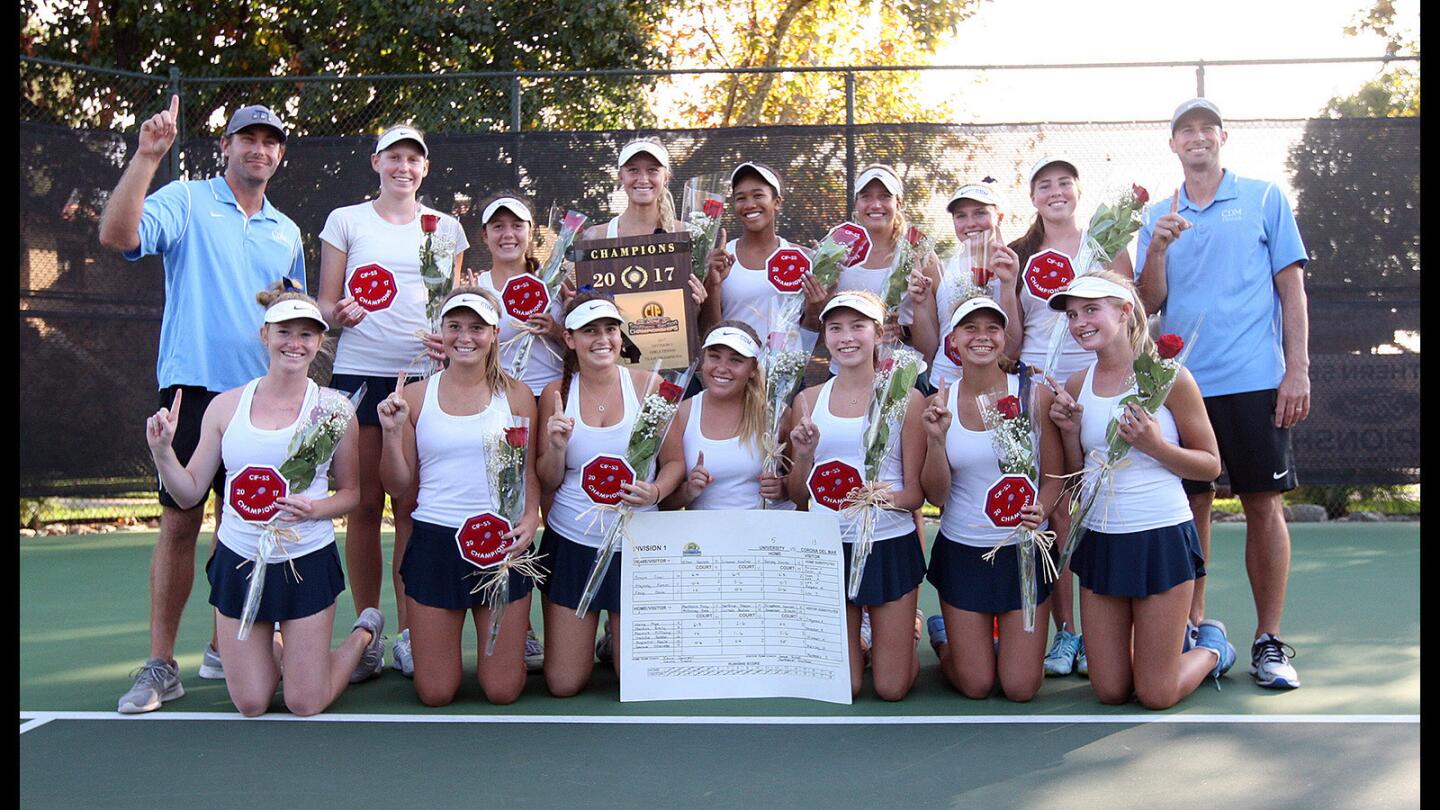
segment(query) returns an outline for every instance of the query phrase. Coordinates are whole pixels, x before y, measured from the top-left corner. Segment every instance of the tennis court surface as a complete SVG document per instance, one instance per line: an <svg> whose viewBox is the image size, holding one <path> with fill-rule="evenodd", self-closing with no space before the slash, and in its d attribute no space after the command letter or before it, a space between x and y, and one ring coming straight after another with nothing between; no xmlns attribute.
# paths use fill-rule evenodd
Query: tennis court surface
<svg viewBox="0 0 1440 810"><path fill-rule="evenodd" d="M551 698L536 672L519 701L505 708L487 705L472 678L450 708L421 707L410 682L395 672L348 690L324 716L302 720L288 715L278 697L268 718L244 720L230 707L223 683L195 675L211 628L202 567L210 536L204 536L177 652L187 695L152 714L125 718L113 709L148 648L146 582L153 532L24 538L20 539L20 795L22 806L369 807L383 804L444 806L822 806L1145 806L1164 805L1299 807L1335 806L1410 807L1419 805L1419 523L1293 525L1293 558L1283 637L1300 651L1294 661L1305 686L1290 693L1262 690L1249 677L1247 650L1217 691L1211 681L1168 712L1098 704L1081 677L1051 678L1031 704L968 700L945 685L932 651L922 642L920 679L905 702L883 703L867 689L852 707L797 700L727 700L620 704L614 672L598 666L591 688L573 699ZM1253 630L1254 614L1243 564L1243 525L1215 526L1207 612L1226 622L1240 648ZM926 584L920 600L927 615L938 610L935 592ZM346 593L338 615L353 611ZM350 626L337 620L337 639Z"/></svg>

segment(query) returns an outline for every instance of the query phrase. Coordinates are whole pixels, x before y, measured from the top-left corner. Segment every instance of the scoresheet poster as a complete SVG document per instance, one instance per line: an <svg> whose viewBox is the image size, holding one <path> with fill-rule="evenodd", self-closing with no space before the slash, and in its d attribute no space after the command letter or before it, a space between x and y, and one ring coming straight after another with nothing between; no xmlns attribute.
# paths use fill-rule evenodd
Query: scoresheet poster
<svg viewBox="0 0 1440 810"><path fill-rule="evenodd" d="M632 539L621 556L621 701L747 697L797 697L849 705L851 698L845 615L842 545L835 515L787 511L713 511L647 512L634 515L628 531Z"/></svg>

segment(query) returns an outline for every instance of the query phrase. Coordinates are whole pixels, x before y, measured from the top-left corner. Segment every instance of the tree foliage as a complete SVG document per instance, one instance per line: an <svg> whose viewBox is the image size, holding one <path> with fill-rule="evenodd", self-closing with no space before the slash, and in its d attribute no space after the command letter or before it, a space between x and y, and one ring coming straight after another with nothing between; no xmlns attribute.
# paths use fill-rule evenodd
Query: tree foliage
<svg viewBox="0 0 1440 810"><path fill-rule="evenodd" d="M943 36L973 13L980 0L903 0L899 2L826 0L691 0L677 5L662 32L672 65L738 68L790 65L839 67L928 63ZM846 102L844 80L840 74L770 73L683 78L684 93L674 100L672 119L690 126L749 126L763 124L844 123ZM920 98L917 72L869 72L856 74L856 112L862 122L948 121L947 103Z"/></svg>

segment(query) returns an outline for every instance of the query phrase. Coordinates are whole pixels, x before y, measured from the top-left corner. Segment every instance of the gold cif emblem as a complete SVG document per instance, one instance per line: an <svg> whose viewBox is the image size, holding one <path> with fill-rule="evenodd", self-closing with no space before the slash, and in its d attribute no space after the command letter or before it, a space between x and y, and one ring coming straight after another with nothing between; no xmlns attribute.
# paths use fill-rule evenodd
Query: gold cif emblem
<svg viewBox="0 0 1440 810"><path fill-rule="evenodd" d="M664 314L663 309L659 303L651 302L645 305L642 309L642 317L647 318L658 318Z"/></svg>
<svg viewBox="0 0 1440 810"><path fill-rule="evenodd" d="M629 266L621 274L621 282L624 287L628 289L632 289L646 286L648 279L648 274L646 270L638 266Z"/></svg>

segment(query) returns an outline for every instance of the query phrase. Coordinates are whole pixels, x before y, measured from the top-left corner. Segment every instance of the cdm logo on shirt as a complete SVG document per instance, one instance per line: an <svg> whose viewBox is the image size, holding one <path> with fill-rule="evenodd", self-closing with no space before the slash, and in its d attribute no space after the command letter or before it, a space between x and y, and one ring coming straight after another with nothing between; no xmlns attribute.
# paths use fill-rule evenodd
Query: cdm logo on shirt
<svg viewBox="0 0 1440 810"><path fill-rule="evenodd" d="M1238 221L1243 218L1243 212L1240 207L1236 206L1220 210L1220 218L1222 222L1229 222Z"/></svg>

